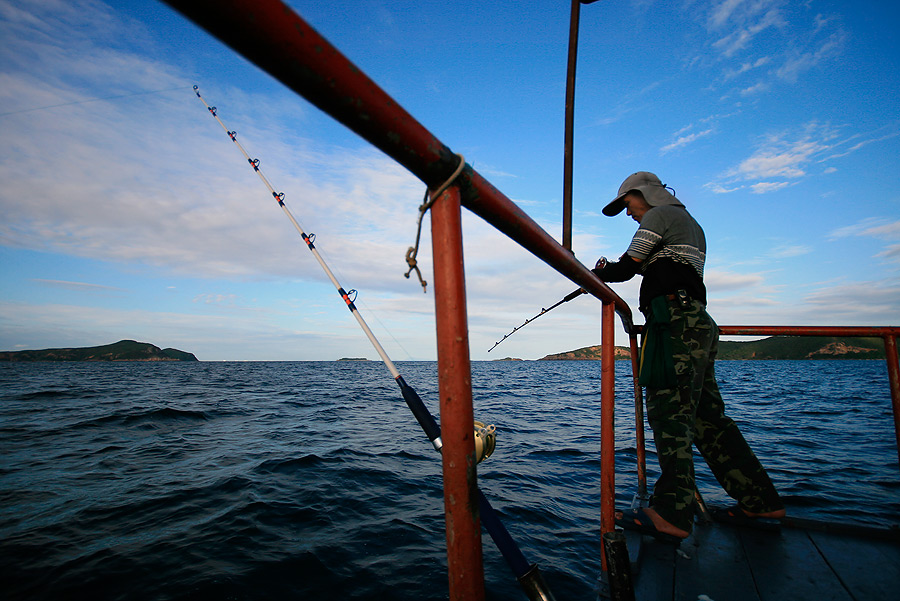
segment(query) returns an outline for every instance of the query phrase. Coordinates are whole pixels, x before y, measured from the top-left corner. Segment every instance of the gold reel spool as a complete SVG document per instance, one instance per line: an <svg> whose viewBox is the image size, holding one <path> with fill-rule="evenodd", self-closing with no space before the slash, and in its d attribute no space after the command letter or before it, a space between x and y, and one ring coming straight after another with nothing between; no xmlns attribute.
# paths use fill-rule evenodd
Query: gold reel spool
<svg viewBox="0 0 900 601"><path fill-rule="evenodd" d="M476 464L490 456L494 452L496 441L496 428L493 424L487 425L479 421L474 421L474 435Z"/></svg>

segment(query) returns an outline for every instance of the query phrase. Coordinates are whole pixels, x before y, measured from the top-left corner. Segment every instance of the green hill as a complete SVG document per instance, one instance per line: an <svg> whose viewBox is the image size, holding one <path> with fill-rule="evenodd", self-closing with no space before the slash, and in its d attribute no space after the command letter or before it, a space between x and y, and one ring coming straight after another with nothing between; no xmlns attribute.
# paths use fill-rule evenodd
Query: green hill
<svg viewBox="0 0 900 601"><path fill-rule="evenodd" d="M719 341L718 360L802 360L825 359L885 359L884 343L881 338L803 337L799 336L777 336L755 341L743 342ZM547 355L538 360L600 360L600 345ZM631 359L629 348L617 346L615 350L615 356L617 360Z"/></svg>
<svg viewBox="0 0 900 601"><path fill-rule="evenodd" d="M718 359L731 360L779 360L834 359L885 359L884 343L881 338L817 337L791 336L776 336L756 341L742 342L720 341Z"/></svg>
<svg viewBox="0 0 900 601"><path fill-rule="evenodd" d="M196 357L191 353L172 348L161 349L151 344L129 340L123 340L112 344L93 347L45 349L41 350L9 351L0 351L0 361L161 361L198 361Z"/></svg>
<svg viewBox="0 0 900 601"><path fill-rule="evenodd" d="M601 345L595 346L585 347L571 351L547 355L538 360L601 360ZM617 346L615 349L615 360L621 360L630 359L630 352L629 348Z"/></svg>

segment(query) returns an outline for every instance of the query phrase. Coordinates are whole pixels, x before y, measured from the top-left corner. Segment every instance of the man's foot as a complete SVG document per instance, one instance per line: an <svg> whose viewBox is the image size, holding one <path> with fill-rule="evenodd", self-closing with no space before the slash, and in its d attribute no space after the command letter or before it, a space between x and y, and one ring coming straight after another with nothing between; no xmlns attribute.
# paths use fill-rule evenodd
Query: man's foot
<svg viewBox="0 0 900 601"><path fill-rule="evenodd" d="M651 507L639 508L616 512L616 524L622 528L639 532L650 535L663 542L678 544L691 534L687 531L676 527L664 519Z"/></svg>
<svg viewBox="0 0 900 601"><path fill-rule="evenodd" d="M786 513L785 509L768 512L757 513L748 511L743 509L738 505L725 508L718 508L712 511L712 515L717 522L749 527L770 530L778 530L780 527L780 519L785 517Z"/></svg>
<svg viewBox="0 0 900 601"><path fill-rule="evenodd" d="M782 509L774 511L761 513L754 513L743 509L736 505L733 509L735 509L743 513L747 516L751 518L761 518L780 519L786 516L786 510Z"/></svg>

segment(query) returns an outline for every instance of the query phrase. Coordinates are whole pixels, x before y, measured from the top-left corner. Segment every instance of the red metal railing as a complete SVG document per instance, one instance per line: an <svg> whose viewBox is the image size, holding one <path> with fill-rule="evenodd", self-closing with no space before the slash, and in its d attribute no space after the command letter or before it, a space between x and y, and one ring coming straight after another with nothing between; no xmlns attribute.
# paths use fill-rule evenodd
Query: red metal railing
<svg viewBox="0 0 900 601"><path fill-rule="evenodd" d="M890 392L898 453L900 460L900 362L896 340L900 333L900 327L885 326L881 327L857 326L719 326L720 335L745 336L773 336L777 335L798 336L811 336L881 337L884 342ZM637 365L636 339L632 335L631 342L633 372L635 383L636 433L638 484L640 494L646 493L646 467L641 390L637 383L638 370ZM636 332L642 328L638 327L632 330Z"/></svg>
<svg viewBox="0 0 900 601"><path fill-rule="evenodd" d="M631 336L633 357L637 351L631 311L626 303L509 199L467 164L449 189L432 206L432 219L443 469L450 599L482 600L484 596L483 573L472 426L473 415L465 297L465 285L459 213L463 205L602 302L601 329L601 530L605 533L613 529L614 495L614 319L617 312ZM396 160L433 190L443 183L456 171L460 159L292 10L278 0L164 0L268 73ZM895 423L900 431L896 340L896 328L888 328L892 333L884 336L889 353L894 357L891 378ZM723 334L763 334L776 329L722 328ZM643 440L639 439L639 477L644 482ZM639 430L642 438L640 388L635 384Z"/></svg>
<svg viewBox="0 0 900 601"><path fill-rule="evenodd" d="M773 335L808 336L880 337L884 340L889 383L895 429L895 435L898 447L898 458L900 458L900 367L896 339L900 334L900 327L832 326L719 326L720 334L726 335L768 336Z"/></svg>
<svg viewBox="0 0 900 601"><path fill-rule="evenodd" d="M465 206L603 303L601 326L602 357L601 396L602 444L601 457L601 528L605 533L614 527L614 476L613 398L614 382L614 319L617 312L629 330L632 326L632 312L626 303L526 214L467 164L452 185L431 207L435 260L435 289L445 505L450 599L484 599L483 575L472 428L471 376L468 353L463 262L458 219L459 205ZM166 0L169 4L289 87L400 163L433 190L454 174L460 159L300 17L279 0Z"/></svg>

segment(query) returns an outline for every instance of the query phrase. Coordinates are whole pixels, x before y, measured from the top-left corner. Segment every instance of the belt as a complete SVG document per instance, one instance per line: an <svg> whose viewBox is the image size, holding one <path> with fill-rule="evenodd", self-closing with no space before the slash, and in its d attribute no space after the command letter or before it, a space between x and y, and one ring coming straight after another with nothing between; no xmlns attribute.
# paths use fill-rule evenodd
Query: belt
<svg viewBox="0 0 900 601"><path fill-rule="evenodd" d="M694 299L684 290L684 289L680 289L673 293L664 295L667 301L677 303L678 306L683 309L687 309L691 306Z"/></svg>
<svg viewBox="0 0 900 601"><path fill-rule="evenodd" d="M674 293L662 295L666 300L676 302L683 308L688 308L694 300L685 290L681 289ZM639 307L640 311L646 315L649 311L649 307Z"/></svg>

